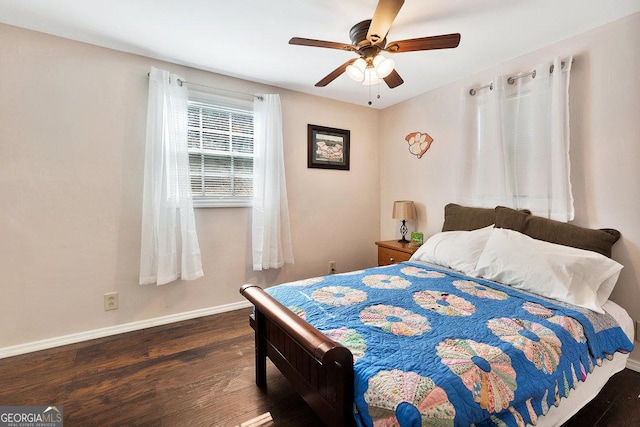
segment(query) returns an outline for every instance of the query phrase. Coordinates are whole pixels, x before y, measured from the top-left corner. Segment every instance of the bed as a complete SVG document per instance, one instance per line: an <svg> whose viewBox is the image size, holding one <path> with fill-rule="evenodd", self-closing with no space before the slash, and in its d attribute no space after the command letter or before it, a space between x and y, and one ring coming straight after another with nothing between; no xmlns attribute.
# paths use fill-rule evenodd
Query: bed
<svg viewBox="0 0 640 427"><path fill-rule="evenodd" d="M622 267L610 258L611 247L620 236L614 229L590 230L533 216L529 212L500 207L493 209L468 208L452 204L446 206L443 231L428 239L409 262L336 275L307 279L263 289L253 285L242 286L241 293L256 307L250 321L255 333L256 384L266 388L266 358L272 361L325 424L333 426L354 425L559 425L595 396L610 376L623 369L632 346L633 325L626 311L608 299Z"/></svg>

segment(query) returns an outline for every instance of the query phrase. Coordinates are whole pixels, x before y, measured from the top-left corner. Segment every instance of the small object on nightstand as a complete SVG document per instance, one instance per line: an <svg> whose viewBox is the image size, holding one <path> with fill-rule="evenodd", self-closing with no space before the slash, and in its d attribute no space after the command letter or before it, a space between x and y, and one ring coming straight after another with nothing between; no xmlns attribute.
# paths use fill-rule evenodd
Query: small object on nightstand
<svg viewBox="0 0 640 427"><path fill-rule="evenodd" d="M418 248L416 247L412 247L409 242L405 243L402 243L395 240L390 240L386 241L378 241L374 243L378 246L378 265L380 266L389 265L405 261L408 261Z"/></svg>
<svg viewBox="0 0 640 427"><path fill-rule="evenodd" d="M411 246L414 247L418 247L422 245L423 243L423 233L421 232L412 232L411 235Z"/></svg>

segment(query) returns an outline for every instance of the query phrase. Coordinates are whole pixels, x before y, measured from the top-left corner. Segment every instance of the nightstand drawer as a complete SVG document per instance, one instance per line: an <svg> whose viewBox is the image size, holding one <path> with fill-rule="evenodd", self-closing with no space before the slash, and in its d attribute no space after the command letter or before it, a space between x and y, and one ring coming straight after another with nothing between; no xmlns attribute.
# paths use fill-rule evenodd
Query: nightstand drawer
<svg viewBox="0 0 640 427"><path fill-rule="evenodd" d="M394 264L400 262L408 261L413 254L417 251L418 247L410 245L408 242L399 242L395 240L390 240L386 241L378 241L374 243L378 246L378 265L380 266Z"/></svg>
<svg viewBox="0 0 640 427"><path fill-rule="evenodd" d="M410 260L411 254L404 252L388 248L382 247L378 247L378 265L388 265Z"/></svg>

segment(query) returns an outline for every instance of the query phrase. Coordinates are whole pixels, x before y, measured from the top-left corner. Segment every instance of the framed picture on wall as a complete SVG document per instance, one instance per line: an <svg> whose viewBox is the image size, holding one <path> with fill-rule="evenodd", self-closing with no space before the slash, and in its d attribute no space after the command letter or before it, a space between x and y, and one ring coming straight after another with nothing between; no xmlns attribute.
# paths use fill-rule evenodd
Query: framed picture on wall
<svg viewBox="0 0 640 427"><path fill-rule="evenodd" d="M344 170L349 170L350 164L350 130L345 130L308 124L308 168L314 168Z"/></svg>

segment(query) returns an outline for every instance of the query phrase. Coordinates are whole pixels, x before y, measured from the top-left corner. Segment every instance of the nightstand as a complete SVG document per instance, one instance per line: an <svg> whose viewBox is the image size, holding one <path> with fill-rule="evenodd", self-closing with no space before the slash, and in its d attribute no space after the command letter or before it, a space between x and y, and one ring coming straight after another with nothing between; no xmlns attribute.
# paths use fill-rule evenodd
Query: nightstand
<svg viewBox="0 0 640 427"><path fill-rule="evenodd" d="M409 260L413 253L417 251L418 247L410 246L410 243L401 243L396 240L389 240L387 241L378 241L374 243L378 246L378 265L380 266L389 265Z"/></svg>

